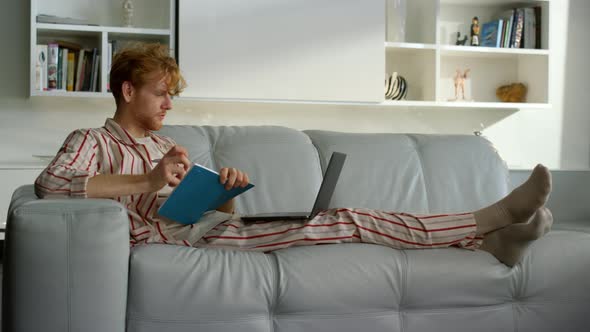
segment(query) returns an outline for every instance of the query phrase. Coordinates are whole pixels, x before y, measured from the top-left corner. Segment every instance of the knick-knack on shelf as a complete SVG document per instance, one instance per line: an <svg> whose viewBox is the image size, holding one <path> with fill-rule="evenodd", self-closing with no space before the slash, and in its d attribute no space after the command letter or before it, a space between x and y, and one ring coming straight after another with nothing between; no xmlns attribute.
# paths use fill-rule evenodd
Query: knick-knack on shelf
<svg viewBox="0 0 590 332"><path fill-rule="evenodd" d="M131 0L125 0L123 3L123 20L124 26L129 27L133 27L133 14L134 8L133 4Z"/></svg>
<svg viewBox="0 0 590 332"><path fill-rule="evenodd" d="M522 83L512 83L514 84L504 85L499 87L496 91L496 97L503 102L511 102L515 103L526 102L527 87Z"/></svg>
<svg viewBox="0 0 590 332"><path fill-rule="evenodd" d="M454 80L455 98L453 99L449 99L449 101L472 101L465 98L465 82L467 78L467 76L470 71L470 69L466 69L463 73L459 67L456 71L456 76L455 74ZM459 94L461 94L461 98L459 98Z"/></svg>
<svg viewBox="0 0 590 332"><path fill-rule="evenodd" d="M471 30L471 46L479 46L480 44L479 38L480 32L479 20L477 16L472 19Z"/></svg>
<svg viewBox="0 0 590 332"><path fill-rule="evenodd" d="M466 34L461 40L461 32L457 32L456 43L456 45L465 45L468 39L468 37Z"/></svg>

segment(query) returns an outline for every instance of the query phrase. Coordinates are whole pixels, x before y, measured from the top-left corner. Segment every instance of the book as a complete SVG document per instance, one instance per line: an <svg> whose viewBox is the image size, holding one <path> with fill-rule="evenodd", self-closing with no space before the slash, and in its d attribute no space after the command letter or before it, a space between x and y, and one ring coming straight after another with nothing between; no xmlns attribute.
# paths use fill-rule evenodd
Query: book
<svg viewBox="0 0 590 332"><path fill-rule="evenodd" d="M47 84L48 90L53 90L57 89L58 69L58 57L59 49L57 44L51 43L48 46L47 70Z"/></svg>
<svg viewBox="0 0 590 332"><path fill-rule="evenodd" d="M499 16L498 14L498 19L502 19L503 20L505 24L503 24L503 33L501 39L501 46L499 47L505 47L505 48L509 47L511 38L513 21L514 12L513 8L509 10L503 11Z"/></svg>
<svg viewBox="0 0 590 332"><path fill-rule="evenodd" d="M82 49L78 52L78 56L76 68L75 80L74 85L74 91L81 91L84 75L84 60L86 52L86 50Z"/></svg>
<svg viewBox="0 0 590 332"><path fill-rule="evenodd" d="M482 24L481 37L481 46L488 47L500 47L501 35L502 28L503 24L503 19L496 20Z"/></svg>
<svg viewBox="0 0 590 332"><path fill-rule="evenodd" d="M88 49L85 53L84 58L83 70L84 69L82 80L82 84L81 91L90 91L90 87L92 68L93 51Z"/></svg>
<svg viewBox="0 0 590 332"><path fill-rule="evenodd" d="M53 15L41 14L36 15L36 22L39 23L65 24L82 25L98 25L96 24L89 23L87 19L81 18L76 18L57 16Z"/></svg>
<svg viewBox="0 0 590 332"><path fill-rule="evenodd" d="M92 54L89 59L89 66L90 70L88 74L88 82L86 86L85 91L94 91L95 78L96 72L98 52L97 48L93 48L92 53Z"/></svg>
<svg viewBox="0 0 590 332"><path fill-rule="evenodd" d="M99 78L100 56L101 55L97 55L95 60L95 64L93 66L92 82L91 87L91 91L97 92L98 90L98 86L99 82L98 78Z"/></svg>
<svg viewBox="0 0 590 332"><path fill-rule="evenodd" d="M171 220L184 224L193 224L197 222L205 212L214 210L229 200L245 192L254 187L252 183L243 188L239 187L226 190L224 185L219 182L219 173L199 164L195 164L187 173L183 179L157 211L159 215Z"/></svg>
<svg viewBox="0 0 590 332"><path fill-rule="evenodd" d="M110 92L110 71L112 63L113 42L108 42L107 53L107 68L108 72L106 76L107 79L106 86L107 91Z"/></svg>
<svg viewBox="0 0 590 332"><path fill-rule="evenodd" d="M41 91L47 90L47 45L43 44L36 44L36 57L35 80L35 89Z"/></svg>
<svg viewBox="0 0 590 332"><path fill-rule="evenodd" d="M68 55L67 62L68 60L67 73L67 79L66 90L69 91L74 91L74 87L75 65L75 58L76 54L73 52L69 52Z"/></svg>
<svg viewBox="0 0 590 332"><path fill-rule="evenodd" d="M516 9L515 10L515 23L511 47L514 48L521 48L521 44L523 35L524 21L524 9L522 8L518 8Z"/></svg>
<svg viewBox="0 0 590 332"><path fill-rule="evenodd" d="M542 38L541 29L542 22L541 18L542 12L542 7L538 6L534 8L536 25L535 26L535 45L537 49L541 49L542 47L542 43L541 36Z"/></svg>
<svg viewBox="0 0 590 332"><path fill-rule="evenodd" d="M62 56L60 57L60 61L61 69L59 72L61 77L58 83L58 88L62 90L66 90L67 85L68 67L69 64L68 61L69 50L66 48L60 48L60 51L62 51Z"/></svg>

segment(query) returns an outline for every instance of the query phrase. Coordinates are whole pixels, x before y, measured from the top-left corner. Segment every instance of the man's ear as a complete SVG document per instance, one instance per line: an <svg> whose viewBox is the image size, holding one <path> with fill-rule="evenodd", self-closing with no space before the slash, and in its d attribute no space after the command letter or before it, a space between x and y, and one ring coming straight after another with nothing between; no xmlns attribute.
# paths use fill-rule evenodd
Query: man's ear
<svg viewBox="0 0 590 332"><path fill-rule="evenodd" d="M125 102L129 103L133 98L135 94L135 90L132 84L128 81L124 81L122 85L122 95L125 101Z"/></svg>

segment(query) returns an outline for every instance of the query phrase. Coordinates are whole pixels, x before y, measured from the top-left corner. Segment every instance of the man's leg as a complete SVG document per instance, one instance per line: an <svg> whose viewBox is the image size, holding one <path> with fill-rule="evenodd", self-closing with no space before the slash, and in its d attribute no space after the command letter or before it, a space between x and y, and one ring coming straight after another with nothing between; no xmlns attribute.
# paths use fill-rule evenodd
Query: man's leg
<svg viewBox="0 0 590 332"><path fill-rule="evenodd" d="M551 191L551 175L547 168L541 165L537 165L527 181L515 189L508 195L496 203L474 212L475 217L477 221L477 234L486 234L495 230L517 223L527 223L539 209L545 205Z"/></svg>
<svg viewBox="0 0 590 332"><path fill-rule="evenodd" d="M319 214L316 218L304 222L282 221L246 224L239 220L228 221L216 227L205 235L198 245L238 247L249 250L269 251L296 245L307 245L331 243L360 242L385 245L397 249L460 247L473 249L478 248L483 240L483 249L489 252L508 265L512 265L519 260L531 241L541 236L549 229L552 218L549 211L542 207L545 203L551 188L550 174L546 168L539 166L525 183L497 203L472 213L425 215L379 211L367 209L332 209Z"/></svg>
<svg viewBox="0 0 590 332"><path fill-rule="evenodd" d="M551 213L547 208L543 207L538 210L530 219L527 223L516 223L485 235L483 242L478 249L489 252L506 265L513 266L521 260L526 250L532 242L540 238L550 230L553 220Z"/></svg>

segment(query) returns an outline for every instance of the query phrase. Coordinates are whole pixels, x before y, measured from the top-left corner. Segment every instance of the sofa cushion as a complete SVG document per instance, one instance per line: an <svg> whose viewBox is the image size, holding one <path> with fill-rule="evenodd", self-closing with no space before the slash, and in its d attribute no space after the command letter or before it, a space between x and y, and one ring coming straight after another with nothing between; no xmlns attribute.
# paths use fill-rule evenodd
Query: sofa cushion
<svg viewBox="0 0 590 332"><path fill-rule="evenodd" d="M276 296L276 272L273 257L258 253L218 249L199 249L167 245L143 245L133 248L130 259L129 293L127 309L128 331L225 331L234 330L255 332L270 331L269 318L269 310L274 304Z"/></svg>
<svg viewBox="0 0 590 332"><path fill-rule="evenodd" d="M552 232L532 245L521 263L512 268L506 267L487 252L462 250L457 248L403 251L375 245L361 244L320 245L288 248L267 254L220 249L203 249L156 245L141 246L133 249L130 268L128 316L129 331L157 331L164 328L168 331L227 331L235 329L242 331L417 331L435 330L448 331L473 331L476 325L478 331L513 330L523 331L560 330L560 325L583 328L590 296L585 290L590 288L590 234L559 230Z"/></svg>
<svg viewBox="0 0 590 332"><path fill-rule="evenodd" d="M316 130L309 130L304 132L309 135L319 152L324 168L333 150L347 153L348 157L331 204L334 207L362 207L407 212L430 213L461 212L474 210L494 202L508 193L509 174L505 164L489 141L481 137L462 135L427 135L342 133Z"/></svg>
<svg viewBox="0 0 590 332"><path fill-rule="evenodd" d="M255 188L236 198L236 208L241 213L290 212L311 211L322 177L322 173L317 151L308 136L299 131L285 127L265 126L235 127L203 127L165 126L159 133L167 135L175 139L178 143L187 147L193 161L205 161L207 166L216 169L223 167L235 167L247 172ZM192 154L199 156L195 159Z"/></svg>

